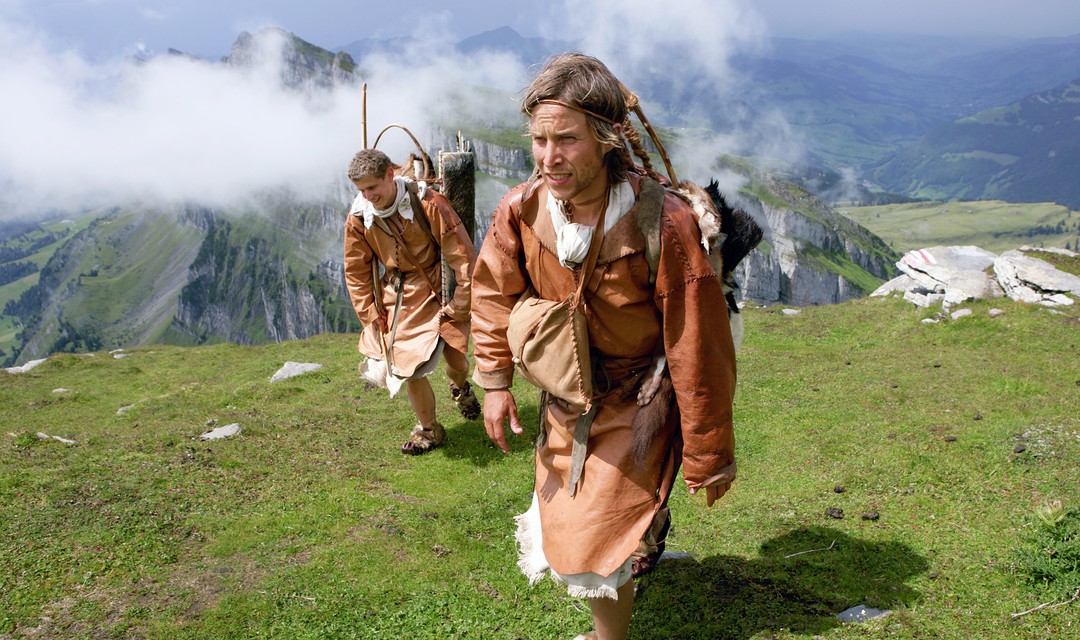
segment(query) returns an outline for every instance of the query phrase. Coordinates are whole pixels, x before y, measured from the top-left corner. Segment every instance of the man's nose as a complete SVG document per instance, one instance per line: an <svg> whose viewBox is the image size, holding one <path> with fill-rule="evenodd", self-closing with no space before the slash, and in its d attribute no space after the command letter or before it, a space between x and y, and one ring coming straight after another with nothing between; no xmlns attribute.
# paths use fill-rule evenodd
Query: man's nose
<svg viewBox="0 0 1080 640"><path fill-rule="evenodd" d="M544 146L541 159L544 166L552 166L558 163L562 156L558 146L554 144L549 144Z"/></svg>

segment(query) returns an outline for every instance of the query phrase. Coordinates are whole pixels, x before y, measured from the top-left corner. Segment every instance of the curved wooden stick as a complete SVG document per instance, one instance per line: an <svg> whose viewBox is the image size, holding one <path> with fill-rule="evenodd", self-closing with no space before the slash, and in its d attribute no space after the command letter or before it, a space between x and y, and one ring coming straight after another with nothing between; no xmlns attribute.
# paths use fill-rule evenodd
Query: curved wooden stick
<svg viewBox="0 0 1080 640"><path fill-rule="evenodd" d="M415 136L405 126L398 124L390 124L383 128L376 138L374 143L373 148L377 148L379 141L384 133L393 128L397 128L402 130L407 134L417 147L419 154L424 166L424 177L431 175L431 169L427 154L424 151L422 146Z"/></svg>

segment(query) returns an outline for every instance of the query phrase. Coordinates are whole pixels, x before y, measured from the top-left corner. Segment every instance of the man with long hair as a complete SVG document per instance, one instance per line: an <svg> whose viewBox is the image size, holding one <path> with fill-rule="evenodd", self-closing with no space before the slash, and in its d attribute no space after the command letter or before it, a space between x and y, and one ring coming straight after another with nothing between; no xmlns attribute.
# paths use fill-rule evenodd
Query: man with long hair
<svg viewBox="0 0 1080 640"><path fill-rule="evenodd" d="M709 505L728 490L735 475L732 404L736 378L734 350L722 285L700 244L702 238L690 205L636 168L623 140L627 108L621 84L599 60L578 53L552 58L527 89L521 108L528 121L536 172L532 180L511 190L497 207L473 274L474 381L485 389L483 413L488 436L507 452L506 426L515 434L523 433L511 387L515 365L506 334L514 304L528 294L551 300L567 300L585 278L583 309L587 323L595 409L588 412L549 393L542 394L533 503L518 519L519 566L533 582L546 573L566 585L571 596L588 597L595 630L579 637L620 640L626 635L632 615L635 565L642 559L638 548L666 534L668 499L681 464L690 493L706 490ZM641 226L646 192L653 193L659 222L659 257L653 274ZM600 244L595 261L589 253L595 240Z"/></svg>

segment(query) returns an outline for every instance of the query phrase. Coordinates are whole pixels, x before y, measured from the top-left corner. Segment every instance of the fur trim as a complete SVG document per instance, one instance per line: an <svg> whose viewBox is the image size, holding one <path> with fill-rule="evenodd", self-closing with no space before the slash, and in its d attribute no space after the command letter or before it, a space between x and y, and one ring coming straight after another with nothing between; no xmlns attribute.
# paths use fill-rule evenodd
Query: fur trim
<svg viewBox="0 0 1080 640"><path fill-rule="evenodd" d="M541 527L538 501L535 492L532 497L532 503L529 510L515 517L517 528L515 536L519 550L518 566L527 578L530 585L534 585L541 580L550 568L542 549L542 531Z"/></svg>
<svg viewBox="0 0 1080 640"><path fill-rule="evenodd" d="M594 587L586 587L574 585L567 585L567 592L571 597L588 598L607 598L617 600L618 596L617 590L607 585L601 585Z"/></svg>
<svg viewBox="0 0 1080 640"><path fill-rule="evenodd" d="M405 380L389 373L385 361L372 358L365 358L359 365L358 369L361 377L366 381L380 388L388 390L392 399L400 389Z"/></svg>

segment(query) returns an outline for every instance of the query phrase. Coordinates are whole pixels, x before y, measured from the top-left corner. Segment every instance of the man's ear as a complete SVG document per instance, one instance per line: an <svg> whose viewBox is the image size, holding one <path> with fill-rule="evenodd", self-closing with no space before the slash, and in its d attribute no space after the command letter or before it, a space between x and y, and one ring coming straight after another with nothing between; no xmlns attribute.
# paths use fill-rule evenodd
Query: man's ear
<svg viewBox="0 0 1080 640"><path fill-rule="evenodd" d="M621 139L622 137L622 123L614 123L612 126L617 136ZM608 151L615 150L619 146L604 143L609 148L604 151L605 156Z"/></svg>

